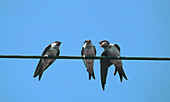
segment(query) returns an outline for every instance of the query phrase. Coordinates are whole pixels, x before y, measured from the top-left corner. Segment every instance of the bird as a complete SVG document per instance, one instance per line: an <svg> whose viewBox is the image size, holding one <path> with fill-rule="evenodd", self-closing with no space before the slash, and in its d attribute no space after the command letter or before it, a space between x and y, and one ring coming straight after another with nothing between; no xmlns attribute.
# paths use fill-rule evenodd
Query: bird
<svg viewBox="0 0 170 102"><path fill-rule="evenodd" d="M106 80L108 68L113 64L115 66L114 77L118 71L120 79L121 83L123 79L122 77L123 77L127 80L128 80L126 76L122 66L122 62L121 60L105 59L100 59L100 64L101 78L102 88L104 92L105 88ZM120 47L116 44L112 44L107 41L108 40L104 40L99 42L100 46L100 47L104 48L104 50L102 54L101 55L101 56L110 57L120 57Z"/></svg>
<svg viewBox="0 0 170 102"><path fill-rule="evenodd" d="M39 82L41 78L43 73L56 59L49 59L41 58L37 66L33 77L35 78L36 77L39 75ZM59 48L61 43L60 41L57 41L53 42L54 43L48 45L45 49L42 54L42 56L48 56L46 57L53 56L59 56L60 52Z"/></svg>
<svg viewBox="0 0 170 102"><path fill-rule="evenodd" d="M97 54L95 46L92 44L91 40L87 40L83 42L85 43L84 44L82 48L81 53L82 57L96 57L96 52ZM83 59L85 65L89 74L89 80L91 80L91 76L92 76L94 80L95 78L95 76L93 68L94 63L94 59Z"/></svg>

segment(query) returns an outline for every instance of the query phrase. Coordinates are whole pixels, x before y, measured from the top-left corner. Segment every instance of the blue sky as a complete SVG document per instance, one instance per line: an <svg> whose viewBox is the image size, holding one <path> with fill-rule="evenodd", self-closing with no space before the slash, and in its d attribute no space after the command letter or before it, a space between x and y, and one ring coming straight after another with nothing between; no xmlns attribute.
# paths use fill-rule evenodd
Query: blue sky
<svg viewBox="0 0 170 102"><path fill-rule="evenodd" d="M103 50L99 46L98 42L105 39L113 43L117 43L121 49L121 55L124 56L170 57L170 49L169 45L170 39L170 0L143 0L141 1L131 0L61 0L63 1L56 0L0 0L0 55L41 55L47 45L57 40L62 42L60 49L61 51L60 55L65 56L80 56L81 49L83 45L84 40L91 39L97 50L97 56L100 56ZM123 66L128 79L120 83L118 75L113 76L114 66L111 66L109 69L106 86L106 90L102 91L100 80L100 72L99 60L95 60L94 71L96 76L96 80L88 80L88 74L82 60L67 60L57 59L44 73L40 82L37 78L33 78L34 72L39 60L37 59L0 59L0 101L5 102L32 102L30 101L51 102L102 102L152 102L170 102L170 79L169 75L170 69L170 62L164 61L123 61Z"/></svg>

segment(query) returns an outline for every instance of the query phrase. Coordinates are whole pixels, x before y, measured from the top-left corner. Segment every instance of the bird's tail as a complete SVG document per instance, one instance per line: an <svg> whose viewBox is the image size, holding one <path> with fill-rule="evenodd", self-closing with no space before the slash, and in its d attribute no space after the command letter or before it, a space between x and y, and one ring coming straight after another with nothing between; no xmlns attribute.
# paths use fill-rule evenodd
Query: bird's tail
<svg viewBox="0 0 170 102"><path fill-rule="evenodd" d="M34 78L38 76L39 75L39 71L35 71L33 78L34 76Z"/></svg>
<svg viewBox="0 0 170 102"><path fill-rule="evenodd" d="M38 76L38 74L34 74L33 78L34 76L34 78Z"/></svg>
<svg viewBox="0 0 170 102"><path fill-rule="evenodd" d="M93 70L92 75L89 71L89 80L91 80L91 75L93 78L94 79L95 79L95 75Z"/></svg>
<svg viewBox="0 0 170 102"><path fill-rule="evenodd" d="M39 82L41 78L43 73L39 74Z"/></svg>
<svg viewBox="0 0 170 102"><path fill-rule="evenodd" d="M127 80L128 80L122 67L121 68L117 68L116 66L114 73L115 76L117 72L118 71L120 79L121 83L123 79L122 76Z"/></svg>
<svg viewBox="0 0 170 102"><path fill-rule="evenodd" d="M34 78L38 76L39 70L36 69L36 70L33 77L34 77Z"/></svg>
<svg viewBox="0 0 170 102"><path fill-rule="evenodd" d="M41 70L41 67L38 71L36 68L36 70L33 77L35 78L36 77L39 75L39 82L43 73Z"/></svg>
<svg viewBox="0 0 170 102"><path fill-rule="evenodd" d="M39 75L39 82L41 78L43 73L40 74L33 74L35 75L33 76L34 78L38 76Z"/></svg>

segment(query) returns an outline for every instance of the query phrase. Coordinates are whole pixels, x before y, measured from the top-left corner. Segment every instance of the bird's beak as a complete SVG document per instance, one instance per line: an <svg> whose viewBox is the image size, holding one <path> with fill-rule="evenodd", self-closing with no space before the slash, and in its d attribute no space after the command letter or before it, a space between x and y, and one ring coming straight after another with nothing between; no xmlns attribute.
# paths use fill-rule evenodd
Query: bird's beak
<svg viewBox="0 0 170 102"><path fill-rule="evenodd" d="M102 43L100 42L99 41L100 47L103 47Z"/></svg>
<svg viewBox="0 0 170 102"><path fill-rule="evenodd" d="M60 46L62 42L60 42L56 45Z"/></svg>

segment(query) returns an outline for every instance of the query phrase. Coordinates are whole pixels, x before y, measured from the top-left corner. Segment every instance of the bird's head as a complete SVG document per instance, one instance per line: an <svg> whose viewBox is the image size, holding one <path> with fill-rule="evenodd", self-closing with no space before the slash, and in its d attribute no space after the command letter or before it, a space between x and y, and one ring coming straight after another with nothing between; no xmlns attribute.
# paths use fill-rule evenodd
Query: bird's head
<svg viewBox="0 0 170 102"><path fill-rule="evenodd" d="M60 47L61 42L60 41L56 41L52 43L52 46L55 47Z"/></svg>
<svg viewBox="0 0 170 102"><path fill-rule="evenodd" d="M85 40L84 43L84 45L89 46L93 45L92 44L91 40Z"/></svg>
<svg viewBox="0 0 170 102"><path fill-rule="evenodd" d="M105 48L110 44L107 40L104 40L99 42L100 46L100 47Z"/></svg>

